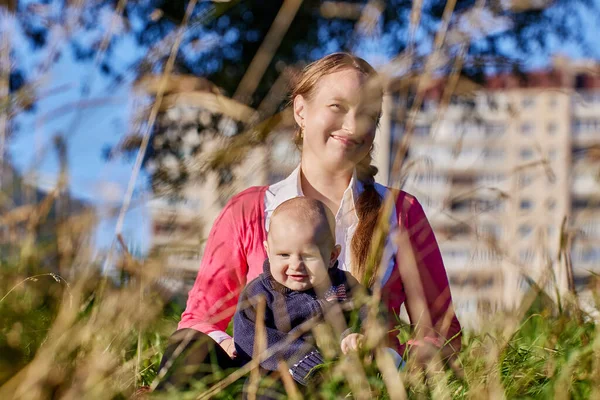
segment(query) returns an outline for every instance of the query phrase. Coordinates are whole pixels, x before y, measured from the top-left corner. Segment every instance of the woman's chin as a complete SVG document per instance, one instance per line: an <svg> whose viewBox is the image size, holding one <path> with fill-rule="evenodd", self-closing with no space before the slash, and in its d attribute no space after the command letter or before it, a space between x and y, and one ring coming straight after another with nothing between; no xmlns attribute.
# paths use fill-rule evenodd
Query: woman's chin
<svg viewBox="0 0 600 400"><path fill-rule="evenodd" d="M323 156L323 160L328 160L329 162L338 164L341 166L355 165L363 158L368 154L368 150L364 150L364 146L360 145L347 146L345 145L339 145L336 143L332 143L332 145L328 147L326 152Z"/></svg>
<svg viewBox="0 0 600 400"><path fill-rule="evenodd" d="M317 154L316 152L307 157L305 153L302 158L306 161L320 165L324 170L331 171L352 170L358 162L368 154L368 151L357 151L359 148L351 148L343 146L339 146L334 143L329 144Z"/></svg>

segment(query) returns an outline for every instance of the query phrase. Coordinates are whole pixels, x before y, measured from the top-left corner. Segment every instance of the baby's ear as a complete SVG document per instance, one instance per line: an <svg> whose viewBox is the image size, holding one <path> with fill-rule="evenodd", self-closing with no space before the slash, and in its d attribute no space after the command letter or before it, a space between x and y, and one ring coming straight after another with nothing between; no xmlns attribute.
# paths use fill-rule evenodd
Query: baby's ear
<svg viewBox="0 0 600 400"><path fill-rule="evenodd" d="M330 269L335 263L335 262L338 258L341 252L341 245L335 245L331 253L330 262Z"/></svg>
<svg viewBox="0 0 600 400"><path fill-rule="evenodd" d="M269 251L268 248L268 243L265 239L265 241L263 241L263 245L268 256Z"/></svg>

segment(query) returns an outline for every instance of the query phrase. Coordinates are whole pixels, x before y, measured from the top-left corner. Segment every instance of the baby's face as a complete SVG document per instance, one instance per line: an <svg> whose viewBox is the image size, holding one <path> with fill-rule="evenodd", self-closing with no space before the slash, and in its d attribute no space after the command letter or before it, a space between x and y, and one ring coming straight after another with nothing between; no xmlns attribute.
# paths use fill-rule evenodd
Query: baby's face
<svg viewBox="0 0 600 400"><path fill-rule="evenodd" d="M322 232L323 228L318 226L311 226L311 223L291 218L285 215L278 215L276 224L271 224L266 248L270 264L270 272L276 281L290 289L298 291L304 291L328 282L328 270L336 260L338 253L335 246L331 245L331 241L323 240L326 233Z"/></svg>

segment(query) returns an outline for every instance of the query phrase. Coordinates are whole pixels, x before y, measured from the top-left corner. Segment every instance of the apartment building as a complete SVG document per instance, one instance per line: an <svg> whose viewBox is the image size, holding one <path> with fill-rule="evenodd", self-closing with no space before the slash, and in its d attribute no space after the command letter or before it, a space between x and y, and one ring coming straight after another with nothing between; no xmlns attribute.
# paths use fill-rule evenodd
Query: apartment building
<svg viewBox="0 0 600 400"><path fill-rule="evenodd" d="M482 88L466 95L454 98L447 107L439 106L444 80L436 81L426 94L421 108L414 117L414 128L403 170L402 187L421 201L436 233L448 272L457 312L466 326L477 329L494 310L517 307L527 287L533 282L546 288L549 295L555 297L556 290L563 294L567 293L571 280L582 289L592 269L600 273L600 223L598 154L595 160L589 146L600 146L600 82L588 69L564 64L561 69L531 73L523 77L508 75L490 77ZM401 140L406 140L406 123L411 117L409 95L396 90L385 102L388 116L382 122L379 149L392 148L392 155L387 157L389 170ZM571 254L573 278L570 277L566 254ZM572 246L566 253L561 251L566 242L563 231Z"/></svg>

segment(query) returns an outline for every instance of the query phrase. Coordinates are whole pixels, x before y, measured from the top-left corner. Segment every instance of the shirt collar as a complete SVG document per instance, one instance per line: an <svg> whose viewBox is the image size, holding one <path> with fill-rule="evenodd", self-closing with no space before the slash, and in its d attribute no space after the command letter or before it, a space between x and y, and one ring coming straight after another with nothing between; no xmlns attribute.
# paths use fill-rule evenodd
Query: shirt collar
<svg viewBox="0 0 600 400"><path fill-rule="evenodd" d="M283 202L292 198L304 196L301 185L301 167L299 164L287 178L271 186L274 196L274 200L267 211L272 211ZM360 195L364 190L364 186L362 182L359 181L355 169L354 171L348 187L342 197L342 207L348 200L352 206L351 209L356 214L355 208L354 206Z"/></svg>

